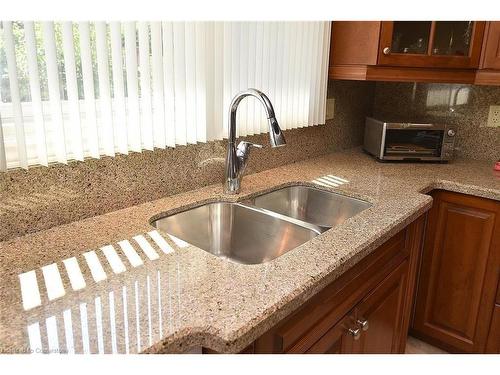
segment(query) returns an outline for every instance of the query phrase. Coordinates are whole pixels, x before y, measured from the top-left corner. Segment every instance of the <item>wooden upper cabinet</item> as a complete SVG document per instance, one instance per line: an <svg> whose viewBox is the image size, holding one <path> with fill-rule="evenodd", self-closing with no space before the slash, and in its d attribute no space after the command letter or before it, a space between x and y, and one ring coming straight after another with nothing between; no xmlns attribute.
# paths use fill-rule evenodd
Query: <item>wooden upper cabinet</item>
<svg viewBox="0 0 500 375"><path fill-rule="evenodd" d="M488 22L486 26L483 43L480 67L476 74L475 81L476 84L493 85L500 85L500 21Z"/></svg>
<svg viewBox="0 0 500 375"><path fill-rule="evenodd" d="M329 72L329 78L336 79L390 81L415 82L474 83L476 79L476 72L482 61L488 61L481 58L486 22L481 21L333 21L332 26ZM489 47L496 52L490 52L498 58L498 31L492 22L489 28L494 47Z"/></svg>
<svg viewBox="0 0 500 375"><path fill-rule="evenodd" d="M413 67L442 68L460 68L467 69L479 67L482 40L485 26L485 22L462 21L393 21L381 23L380 40L378 54L378 65Z"/></svg>
<svg viewBox="0 0 500 375"><path fill-rule="evenodd" d="M500 21L495 22L488 22L485 34L483 46L482 59L481 64L481 68L486 69L495 69L500 70Z"/></svg>
<svg viewBox="0 0 500 375"><path fill-rule="evenodd" d="M500 271L500 203L491 200L442 191L438 191L433 194L434 202L428 217L416 302L414 319L412 328L415 334L447 350L455 352L485 353L490 329L498 331L499 322L498 309L493 319ZM488 347L497 347L498 338L494 337ZM497 325L490 328L492 321Z"/></svg>

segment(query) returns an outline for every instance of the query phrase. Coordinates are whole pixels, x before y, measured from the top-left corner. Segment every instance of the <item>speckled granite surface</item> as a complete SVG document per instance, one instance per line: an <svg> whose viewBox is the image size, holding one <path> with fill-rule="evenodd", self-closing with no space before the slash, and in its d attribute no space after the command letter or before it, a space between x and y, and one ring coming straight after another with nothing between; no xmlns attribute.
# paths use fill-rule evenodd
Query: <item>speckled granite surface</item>
<svg viewBox="0 0 500 375"><path fill-rule="evenodd" d="M364 199L373 203L372 207L271 262L259 265L242 265L220 259L192 246L178 243L163 235L166 245L148 233L154 229L148 223L152 216L209 201L236 199L223 196L221 184L213 185L53 228L0 243L0 352L21 352L39 348L45 351L104 352L170 352L183 351L195 346L206 346L218 351L237 352L290 313L387 239L430 208L432 198L421 193L440 188L500 200L500 176L494 174L491 162L458 160L451 164L381 164L355 149L315 158L244 177L242 192L237 199L244 199L259 192L295 182L308 182L322 176L335 176L348 181L330 189L339 193ZM40 292L40 305L27 310L23 308L18 274L35 270ZM82 254L94 249L102 265L105 279L96 283ZM63 260L75 257L83 275L84 288L74 291L78 279L69 277ZM100 248L112 244L125 270L111 267ZM46 283L41 267L56 263L62 279L62 286L55 281ZM118 242L128 240L141 259L134 268ZM148 251L151 261L139 245L140 241Z"/></svg>

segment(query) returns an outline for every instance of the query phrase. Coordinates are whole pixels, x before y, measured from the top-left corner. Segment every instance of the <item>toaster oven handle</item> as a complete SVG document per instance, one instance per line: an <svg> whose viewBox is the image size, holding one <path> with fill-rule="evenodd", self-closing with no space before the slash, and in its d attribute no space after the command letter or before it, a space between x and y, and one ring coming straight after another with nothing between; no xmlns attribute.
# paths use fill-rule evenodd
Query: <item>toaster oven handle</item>
<svg viewBox="0 0 500 375"><path fill-rule="evenodd" d="M443 129L442 125L430 124L407 123L389 123L387 127L389 129L437 129Z"/></svg>
<svg viewBox="0 0 500 375"><path fill-rule="evenodd" d="M412 123L408 123L406 124L402 124L402 127L405 128L430 128L436 126L432 124L422 124Z"/></svg>

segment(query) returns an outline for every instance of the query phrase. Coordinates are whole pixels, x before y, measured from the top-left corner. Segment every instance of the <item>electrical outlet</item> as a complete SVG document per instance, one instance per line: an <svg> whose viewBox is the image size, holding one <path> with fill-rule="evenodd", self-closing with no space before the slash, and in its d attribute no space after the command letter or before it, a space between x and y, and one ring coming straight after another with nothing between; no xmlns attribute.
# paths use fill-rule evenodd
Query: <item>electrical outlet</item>
<svg viewBox="0 0 500 375"><path fill-rule="evenodd" d="M328 98L326 102L326 120L330 120L334 118L334 114L335 100L334 98Z"/></svg>
<svg viewBox="0 0 500 375"><path fill-rule="evenodd" d="M491 105L489 109L489 113L487 125L489 127L500 127L500 105Z"/></svg>

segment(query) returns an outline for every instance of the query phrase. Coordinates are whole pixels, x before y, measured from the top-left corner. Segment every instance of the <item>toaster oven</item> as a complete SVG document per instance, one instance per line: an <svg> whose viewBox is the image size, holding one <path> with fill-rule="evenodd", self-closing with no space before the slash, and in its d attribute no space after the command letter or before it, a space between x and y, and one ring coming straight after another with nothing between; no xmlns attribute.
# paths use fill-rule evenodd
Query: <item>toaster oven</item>
<svg viewBox="0 0 500 375"><path fill-rule="evenodd" d="M456 132L456 128L452 125L424 123L384 122L367 116L366 121L364 137L364 150L376 158L381 161L415 161L446 162L452 159Z"/></svg>

